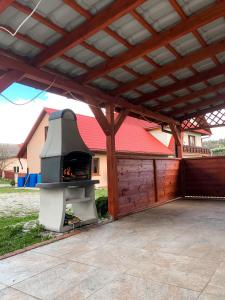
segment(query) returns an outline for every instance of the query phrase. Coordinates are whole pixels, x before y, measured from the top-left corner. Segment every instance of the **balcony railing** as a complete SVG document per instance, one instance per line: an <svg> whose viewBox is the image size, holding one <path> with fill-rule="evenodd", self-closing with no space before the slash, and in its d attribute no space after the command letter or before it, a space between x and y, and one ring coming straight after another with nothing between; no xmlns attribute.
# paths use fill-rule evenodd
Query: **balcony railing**
<svg viewBox="0 0 225 300"><path fill-rule="evenodd" d="M209 149L208 148L200 147L185 145L183 147L183 151L187 153L192 153L205 154L210 155L211 153Z"/></svg>

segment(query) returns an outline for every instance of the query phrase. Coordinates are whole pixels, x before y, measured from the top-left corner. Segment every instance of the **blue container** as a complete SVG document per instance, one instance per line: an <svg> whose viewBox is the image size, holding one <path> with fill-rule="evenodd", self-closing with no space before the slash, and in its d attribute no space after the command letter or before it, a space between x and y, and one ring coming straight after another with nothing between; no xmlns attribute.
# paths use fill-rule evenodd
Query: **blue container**
<svg viewBox="0 0 225 300"><path fill-rule="evenodd" d="M29 179L29 185L27 186L32 187L36 187L37 181L37 174L30 174Z"/></svg>
<svg viewBox="0 0 225 300"><path fill-rule="evenodd" d="M42 182L42 178L41 174L38 174L37 177L37 184L41 183Z"/></svg>
<svg viewBox="0 0 225 300"><path fill-rule="evenodd" d="M25 179L25 177L18 177L18 187L24 187Z"/></svg>
<svg viewBox="0 0 225 300"><path fill-rule="evenodd" d="M28 173L24 178L24 185L25 187L29 187L30 179L30 178Z"/></svg>

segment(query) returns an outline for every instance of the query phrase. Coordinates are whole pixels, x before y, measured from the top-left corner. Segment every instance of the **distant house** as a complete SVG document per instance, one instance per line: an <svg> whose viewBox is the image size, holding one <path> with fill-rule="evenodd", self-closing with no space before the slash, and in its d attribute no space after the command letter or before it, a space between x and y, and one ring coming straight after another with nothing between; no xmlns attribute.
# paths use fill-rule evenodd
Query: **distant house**
<svg viewBox="0 0 225 300"><path fill-rule="evenodd" d="M13 178L13 174L16 173L26 173L27 169L27 163L26 158L19 159L17 155L20 150L21 146L22 145L16 144L5 144L1 143L0 146L0 176L5 177Z"/></svg>
<svg viewBox="0 0 225 300"><path fill-rule="evenodd" d="M118 153L139 154L143 154L155 157L164 157L173 156L173 151L167 147L149 132L148 131L151 126L151 123L130 117L127 117L116 135L116 150ZM95 156L93 160L92 175L93 179L101 180L99 186L107 186L107 174L106 151L106 138L95 118L81 115L77 115L78 128L84 141L89 148L94 152ZM48 119L50 114L56 110L44 108L31 130L19 152L18 157L27 159L28 168L30 173L40 173L40 159L39 157L47 135L48 127ZM155 123L152 123L154 128Z"/></svg>
<svg viewBox="0 0 225 300"><path fill-rule="evenodd" d="M211 129L204 130L200 129L198 130L188 131L184 131L183 136L183 156L184 158L193 157L200 157L211 156L211 153L209 149L205 147L203 147L202 139L207 136L209 136L212 134L210 130ZM174 137L166 132L162 131L161 127L155 123L155 127L153 126L152 125L150 129L149 127L149 132L174 153L175 151L175 144Z"/></svg>

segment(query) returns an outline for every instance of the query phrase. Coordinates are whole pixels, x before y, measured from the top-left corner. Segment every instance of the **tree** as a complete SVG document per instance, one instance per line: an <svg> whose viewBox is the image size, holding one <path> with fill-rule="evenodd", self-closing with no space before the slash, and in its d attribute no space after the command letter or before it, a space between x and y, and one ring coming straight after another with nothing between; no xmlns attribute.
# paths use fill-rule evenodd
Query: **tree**
<svg viewBox="0 0 225 300"><path fill-rule="evenodd" d="M9 159L10 157L9 145L7 144L0 144L0 170L2 174L3 177L4 171L6 168L10 163Z"/></svg>

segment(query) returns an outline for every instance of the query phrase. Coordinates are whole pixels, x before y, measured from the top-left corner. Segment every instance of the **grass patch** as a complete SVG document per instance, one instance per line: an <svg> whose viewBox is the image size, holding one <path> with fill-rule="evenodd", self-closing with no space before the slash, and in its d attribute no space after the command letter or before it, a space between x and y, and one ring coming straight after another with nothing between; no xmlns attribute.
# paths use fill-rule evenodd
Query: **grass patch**
<svg viewBox="0 0 225 300"><path fill-rule="evenodd" d="M96 189L95 192L95 199L97 199L101 197L107 197L108 195L108 193L107 188L98 188L100 189Z"/></svg>
<svg viewBox="0 0 225 300"><path fill-rule="evenodd" d="M7 187L0 187L0 194L7 193L31 193L38 192L38 190L26 189L21 188Z"/></svg>
<svg viewBox="0 0 225 300"><path fill-rule="evenodd" d="M24 223L37 220L37 214L31 214L23 217L19 217L13 216L0 218L0 255L2 255L16 250L21 249L39 242L50 239L50 236L43 236L44 229L41 225L37 225L33 228L27 229L25 232L24 227Z"/></svg>
<svg viewBox="0 0 225 300"><path fill-rule="evenodd" d="M0 177L0 184L10 184L10 182L11 180Z"/></svg>

